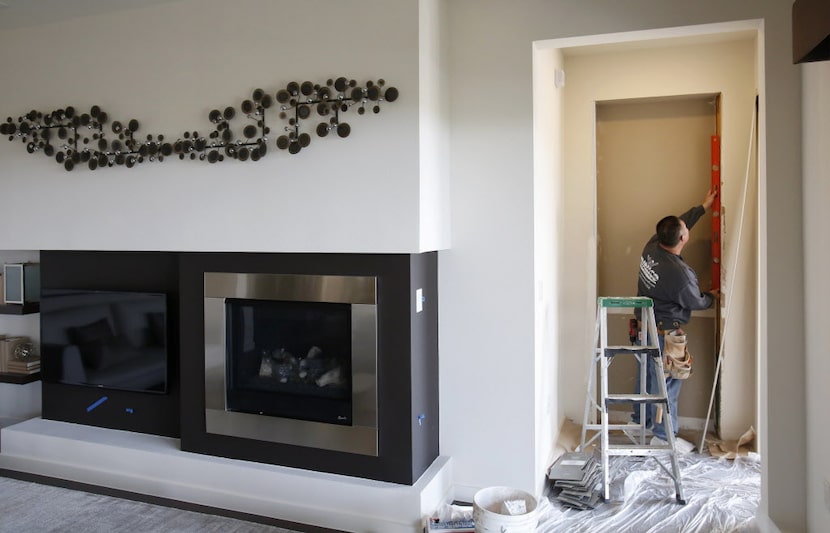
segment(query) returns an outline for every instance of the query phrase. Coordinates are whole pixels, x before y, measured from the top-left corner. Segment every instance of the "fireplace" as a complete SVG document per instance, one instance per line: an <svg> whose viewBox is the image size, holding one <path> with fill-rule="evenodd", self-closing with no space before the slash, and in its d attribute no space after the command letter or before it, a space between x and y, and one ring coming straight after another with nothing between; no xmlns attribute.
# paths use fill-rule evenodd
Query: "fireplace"
<svg viewBox="0 0 830 533"><path fill-rule="evenodd" d="M377 321L376 278L371 276L350 276L206 272L204 278L205 354L205 410L206 430L211 433L377 456L378 450L377 409Z"/></svg>
<svg viewBox="0 0 830 533"><path fill-rule="evenodd" d="M41 251L41 285L48 290L69 287L85 291L138 292L166 295L167 387L163 393L46 380L43 384L43 418L178 438L183 451L412 485L438 457L438 354L437 253L407 254L353 254ZM44 368L62 364L44 351Z"/></svg>
<svg viewBox="0 0 830 533"><path fill-rule="evenodd" d="M437 253L420 254L299 254L185 253L180 259L181 339L181 448L186 451L412 485L438 456Z"/></svg>

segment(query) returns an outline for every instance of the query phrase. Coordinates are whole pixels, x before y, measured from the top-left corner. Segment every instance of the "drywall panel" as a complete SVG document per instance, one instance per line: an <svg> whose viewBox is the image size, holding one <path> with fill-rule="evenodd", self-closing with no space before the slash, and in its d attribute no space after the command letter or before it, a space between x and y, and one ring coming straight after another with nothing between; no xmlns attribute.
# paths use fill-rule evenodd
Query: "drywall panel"
<svg viewBox="0 0 830 533"><path fill-rule="evenodd" d="M645 101L635 100L620 102L598 103L596 133L597 180L598 290L600 296L636 295L640 253L646 241L654 234L657 221L667 215L679 215L702 201L711 184L710 165L710 138L716 131L714 95ZM697 272L702 291L712 288L710 251L712 219L710 210L694 227L688 244L683 248L683 259Z"/></svg>
<svg viewBox="0 0 830 533"><path fill-rule="evenodd" d="M750 428L758 427L758 401L751 403L750 398L757 398L758 384L757 371L760 358L751 356L758 353L758 328L752 319L762 312L758 290L759 246L759 229L761 217L759 211L758 151L756 133L758 128L753 114L743 128L733 130L738 140L745 139L746 152L743 156L741 173L733 172L723 178L723 196L739 201L726 204L723 209L722 225L723 257L721 274L722 300L721 340L718 345L721 362L719 403L716 407L718 428L722 438L736 439Z"/></svg>

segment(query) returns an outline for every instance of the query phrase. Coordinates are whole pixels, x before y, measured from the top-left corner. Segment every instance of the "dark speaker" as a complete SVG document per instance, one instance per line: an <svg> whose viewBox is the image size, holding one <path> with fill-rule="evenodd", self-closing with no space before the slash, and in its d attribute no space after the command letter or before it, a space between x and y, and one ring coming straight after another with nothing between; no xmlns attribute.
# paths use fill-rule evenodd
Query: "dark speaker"
<svg viewBox="0 0 830 533"><path fill-rule="evenodd" d="M22 304L32 302L36 302L40 300L40 265L36 263L18 263L14 264L5 264L3 270L4 294L4 303L9 304Z"/></svg>

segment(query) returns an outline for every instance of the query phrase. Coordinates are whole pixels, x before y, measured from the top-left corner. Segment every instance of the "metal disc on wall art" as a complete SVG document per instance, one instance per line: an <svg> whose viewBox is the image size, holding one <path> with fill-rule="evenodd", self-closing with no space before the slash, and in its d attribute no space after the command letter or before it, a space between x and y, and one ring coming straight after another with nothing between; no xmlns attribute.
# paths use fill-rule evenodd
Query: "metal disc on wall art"
<svg viewBox="0 0 830 533"><path fill-rule="evenodd" d="M284 88L271 92L259 87L253 90L250 99L243 99L239 106L240 116L250 122L241 126L242 138L235 138L229 123L238 116L234 105L208 111L207 119L214 129L205 136L187 130L174 141L163 142L164 135L146 135L146 141L135 138L140 126L138 119L109 121L107 113L98 105L92 105L87 113L70 106L47 112L30 110L16 119L8 117L0 125L0 134L8 137L8 141L21 140L29 154L41 152L70 171L83 162L90 171L117 166L132 168L144 162L163 162L166 156L176 154L180 160L189 159L215 163L230 159L241 161L258 161L266 155L271 129L266 123L266 110L278 103L276 115L289 124L282 127L275 143L276 147L293 155L310 146L312 137L306 130L305 122L315 111L318 116L329 116L329 122L319 122L313 130L322 139L333 129L341 139L351 134L351 125L340 120L356 103L357 114L365 115L365 104L372 101L374 113L379 113L381 102L394 102L400 95L395 87L384 88L385 80L367 81L364 86L358 86L356 80L341 76L327 79L325 83L290 81Z"/></svg>

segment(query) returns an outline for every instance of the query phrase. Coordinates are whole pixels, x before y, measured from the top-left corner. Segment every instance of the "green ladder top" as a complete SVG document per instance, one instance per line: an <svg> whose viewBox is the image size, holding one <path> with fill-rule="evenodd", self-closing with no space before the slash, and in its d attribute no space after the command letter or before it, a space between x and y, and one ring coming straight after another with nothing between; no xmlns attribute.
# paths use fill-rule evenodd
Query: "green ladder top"
<svg viewBox="0 0 830 533"><path fill-rule="evenodd" d="M651 298L645 297L598 297L598 306L606 308L646 308L653 307L653 302Z"/></svg>

